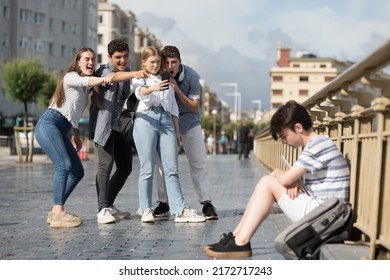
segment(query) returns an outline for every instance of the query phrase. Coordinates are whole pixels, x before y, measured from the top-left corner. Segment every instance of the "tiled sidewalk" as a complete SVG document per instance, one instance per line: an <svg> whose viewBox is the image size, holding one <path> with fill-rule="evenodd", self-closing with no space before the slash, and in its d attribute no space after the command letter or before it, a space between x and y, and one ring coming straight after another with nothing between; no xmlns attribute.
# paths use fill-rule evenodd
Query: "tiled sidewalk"
<svg viewBox="0 0 390 280"><path fill-rule="evenodd" d="M85 221L80 227L67 229L52 229L46 223L47 212L51 209L53 167L44 155L35 156L33 164L16 164L16 157L3 157L0 163L0 191L2 198L0 202L0 215L2 219L0 223L0 260L50 260L54 259L71 260L97 260L101 259L122 260L128 259L145 260L204 260L211 259L203 253L203 246L218 241L222 232L232 231L242 216L247 201L256 183L267 171L255 159L238 160L236 155L218 155L209 157L209 173L212 186L213 203L217 209L219 220L196 224L176 224L172 216L170 220L160 221L153 225L141 223L139 216L135 214L138 206L138 195L137 182L139 171L138 156L134 156L133 172L128 179L116 203L117 208L132 212L130 219L120 220L113 224L105 225L97 224L96 219L97 200L95 186L95 179L97 164L92 154L89 161L84 161L85 177L68 200L66 209L81 216ZM273 242L277 233L288 225L288 221L276 206L273 212L256 233L252 241L253 255L250 259L267 260L284 259L275 249ZM188 204L201 212L201 206L193 189L187 161L185 155L180 155L180 178L185 198ZM158 194L154 189L154 198Z"/></svg>

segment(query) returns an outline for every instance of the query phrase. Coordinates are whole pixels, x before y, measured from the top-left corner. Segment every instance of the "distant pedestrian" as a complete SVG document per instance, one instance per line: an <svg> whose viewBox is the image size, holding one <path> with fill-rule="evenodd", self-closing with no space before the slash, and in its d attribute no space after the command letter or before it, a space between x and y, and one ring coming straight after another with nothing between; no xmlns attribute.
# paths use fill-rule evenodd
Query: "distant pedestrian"
<svg viewBox="0 0 390 280"><path fill-rule="evenodd" d="M227 153L228 142L228 138L224 131L221 132L220 143L220 153L223 154L227 154L228 152Z"/></svg>
<svg viewBox="0 0 390 280"><path fill-rule="evenodd" d="M83 223L82 218L74 214L67 213L65 210L65 204L68 198L76 186L84 176L84 171L83 166L77 153L82 148L82 143L79 136L79 122L88 102L88 96L94 86L99 85L103 83L110 84L113 76L99 77L93 77L96 64L96 59L95 52L89 48L83 48L78 50L58 83L50 103L49 107L40 118L35 129L35 136L39 144L53 163L55 167L53 182L53 193L54 203L52 209L48 214L47 221L51 227L76 227ZM75 148L67 135L71 127L73 130L73 136L76 147Z"/></svg>
<svg viewBox="0 0 390 280"><path fill-rule="evenodd" d="M213 134L209 134L208 138L207 139L207 148L208 154L212 154L214 153L215 137L214 139Z"/></svg>
<svg viewBox="0 0 390 280"><path fill-rule="evenodd" d="M249 152L248 149L248 143L249 131L250 133L249 127L247 121L246 122L245 120L240 129L240 133L239 137L240 147L238 159L242 159L241 158L243 155L245 160L246 158L247 160Z"/></svg>
<svg viewBox="0 0 390 280"><path fill-rule="evenodd" d="M253 149L254 145L254 135L253 128L251 128L249 129L248 138L248 146L247 148L248 158L250 153Z"/></svg>

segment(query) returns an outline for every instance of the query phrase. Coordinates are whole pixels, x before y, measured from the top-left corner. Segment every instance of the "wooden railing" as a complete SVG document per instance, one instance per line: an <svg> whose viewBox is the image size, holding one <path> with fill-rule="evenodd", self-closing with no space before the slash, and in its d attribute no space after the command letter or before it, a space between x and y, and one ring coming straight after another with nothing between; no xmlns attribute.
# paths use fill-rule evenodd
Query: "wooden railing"
<svg viewBox="0 0 390 280"><path fill-rule="evenodd" d="M390 65L390 40L360 62L356 63L303 103L312 116L314 127L318 134L329 135L341 151L349 163L351 175L351 192L350 201L353 207L355 216L349 242L366 244L369 248L369 259L389 258L390 252L390 78L385 69ZM267 128L255 137L255 153L258 160L271 169L278 168L283 168L280 158L282 154L293 164L301 150L295 150L272 139Z"/></svg>

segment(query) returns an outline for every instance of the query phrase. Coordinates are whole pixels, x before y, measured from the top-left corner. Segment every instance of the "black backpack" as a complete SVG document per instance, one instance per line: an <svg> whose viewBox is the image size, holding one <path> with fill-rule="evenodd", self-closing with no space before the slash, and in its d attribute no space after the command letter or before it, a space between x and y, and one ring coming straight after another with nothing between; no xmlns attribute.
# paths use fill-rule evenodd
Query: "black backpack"
<svg viewBox="0 0 390 280"><path fill-rule="evenodd" d="M353 213L351 205L343 202L337 198L330 198L321 204L316 208L305 216L288 227L277 235L275 239L275 244L276 250L280 253L287 259L293 260L300 259L311 259L315 258L322 245L335 239L339 242L346 238L343 235L348 229L352 223Z"/></svg>
<svg viewBox="0 0 390 280"><path fill-rule="evenodd" d="M135 113L137 109L139 101L136 97L134 93L128 97L126 106L127 108L123 110L119 118L118 123L121 135L125 139L127 143L133 147L135 150L135 144L133 138L133 129L135 117Z"/></svg>

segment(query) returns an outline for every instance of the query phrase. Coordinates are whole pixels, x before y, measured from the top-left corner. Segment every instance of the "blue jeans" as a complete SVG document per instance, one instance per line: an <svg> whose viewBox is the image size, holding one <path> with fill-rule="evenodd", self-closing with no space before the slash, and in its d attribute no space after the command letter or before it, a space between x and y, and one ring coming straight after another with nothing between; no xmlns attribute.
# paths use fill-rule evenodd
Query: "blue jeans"
<svg viewBox="0 0 390 280"><path fill-rule="evenodd" d="M54 205L64 205L67 199L77 185L84 176L84 169L79 157L67 134L71 126L70 122L57 110L48 108L40 118L35 129L35 136L37 141L55 166L55 170L53 182L53 189Z"/></svg>
<svg viewBox="0 0 390 280"><path fill-rule="evenodd" d="M177 140L174 127L170 113L164 111L163 107L151 107L149 110L138 112L136 116L134 127L134 139L140 162L140 172L138 184L139 190L139 206L138 213L141 214L147 208L152 208L152 196L153 178L155 170L157 156L160 157L164 173L164 177L167 188L168 197L172 214L180 214L185 205L185 203L179 180Z"/></svg>

